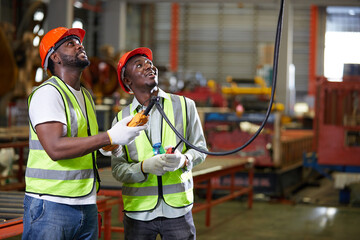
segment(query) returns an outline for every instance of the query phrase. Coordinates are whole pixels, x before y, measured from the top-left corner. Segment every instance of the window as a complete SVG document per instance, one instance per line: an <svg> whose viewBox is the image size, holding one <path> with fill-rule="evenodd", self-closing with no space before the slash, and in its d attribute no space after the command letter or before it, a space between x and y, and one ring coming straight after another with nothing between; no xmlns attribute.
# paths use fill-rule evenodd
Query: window
<svg viewBox="0 0 360 240"><path fill-rule="evenodd" d="M360 62L360 7L327 7L327 15L326 28L324 56L324 74L328 79L330 81L342 81L343 75L360 75L360 72L355 69L360 69Z"/></svg>

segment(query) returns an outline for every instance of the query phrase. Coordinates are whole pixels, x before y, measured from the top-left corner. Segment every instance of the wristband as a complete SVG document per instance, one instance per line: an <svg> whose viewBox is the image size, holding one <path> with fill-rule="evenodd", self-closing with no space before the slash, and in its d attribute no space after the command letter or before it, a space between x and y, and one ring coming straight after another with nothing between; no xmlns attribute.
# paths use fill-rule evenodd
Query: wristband
<svg viewBox="0 0 360 240"><path fill-rule="evenodd" d="M113 144L112 139L108 131L107 132L110 142L111 146Z"/></svg>
<svg viewBox="0 0 360 240"><path fill-rule="evenodd" d="M141 170L144 175L145 173L143 169L143 162L145 161L142 161L141 164Z"/></svg>

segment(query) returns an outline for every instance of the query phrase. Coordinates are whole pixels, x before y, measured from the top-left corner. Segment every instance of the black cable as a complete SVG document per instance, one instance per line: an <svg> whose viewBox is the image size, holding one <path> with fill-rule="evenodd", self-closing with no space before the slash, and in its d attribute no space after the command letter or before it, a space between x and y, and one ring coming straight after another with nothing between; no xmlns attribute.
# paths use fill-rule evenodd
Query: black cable
<svg viewBox="0 0 360 240"><path fill-rule="evenodd" d="M147 100L148 101L150 100L149 104L145 110L143 114L143 115L147 116L149 113L151 109L154 105L155 103L159 101L159 97L153 97Z"/></svg>
<svg viewBox="0 0 360 240"><path fill-rule="evenodd" d="M162 108L159 102L160 101L156 101L155 105L168 124L177 136L189 147L197 151L201 152L205 154L219 156L229 155L237 152L243 149L249 145L260 133L266 124L270 114L274 100L276 86L277 78L278 61L279 55L279 49L282 29L283 15L284 4L284 0L281 0L281 4L280 7L276 33L275 42L273 67L273 71L272 80L273 78L272 86L271 95L269 104L264 120L259 128L254 134L246 143L239 147L235 149L229 151L219 152L210 152L195 146L187 141L175 128L167 117Z"/></svg>

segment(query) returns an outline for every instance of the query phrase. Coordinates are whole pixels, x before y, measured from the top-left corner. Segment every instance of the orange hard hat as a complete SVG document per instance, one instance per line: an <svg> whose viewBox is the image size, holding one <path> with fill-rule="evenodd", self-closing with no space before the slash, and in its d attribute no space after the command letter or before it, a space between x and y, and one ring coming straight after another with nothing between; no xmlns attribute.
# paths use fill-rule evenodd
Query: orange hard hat
<svg viewBox="0 0 360 240"><path fill-rule="evenodd" d="M69 36L75 36L79 38L81 44L85 35L85 30L84 30L80 28L73 28L69 29L64 27L59 27L49 31L42 39L39 46L39 51L42 62L42 66L46 71L47 67L48 61L47 61L50 56L56 49L58 47L63 43L63 41L59 42L60 40L65 39ZM61 44L56 44L59 43Z"/></svg>
<svg viewBox="0 0 360 240"><path fill-rule="evenodd" d="M152 56L152 51L148 48L144 47L140 47L126 53L121 57L118 63L117 69L118 79L120 84L122 88L125 92L130 93L130 89L124 84L122 80L124 72L123 68L124 68L128 60L132 57L136 55L145 55L148 59L152 61L153 57Z"/></svg>

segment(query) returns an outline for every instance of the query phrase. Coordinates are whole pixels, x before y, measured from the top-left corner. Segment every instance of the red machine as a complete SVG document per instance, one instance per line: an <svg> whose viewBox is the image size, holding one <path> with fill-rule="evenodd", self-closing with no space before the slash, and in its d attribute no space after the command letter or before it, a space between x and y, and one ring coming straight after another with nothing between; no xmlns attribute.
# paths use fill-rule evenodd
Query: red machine
<svg viewBox="0 0 360 240"><path fill-rule="evenodd" d="M222 95L220 91L212 91L209 87L205 86L198 86L191 91L182 91L176 92L176 94L184 96L194 100L195 101L201 106L214 107L226 107L226 100Z"/></svg>
<svg viewBox="0 0 360 240"><path fill-rule="evenodd" d="M320 78L317 83L317 87L315 107L314 134L315 132L314 146L318 153L318 163L326 165L360 166L360 78L342 82L330 82L324 78Z"/></svg>

